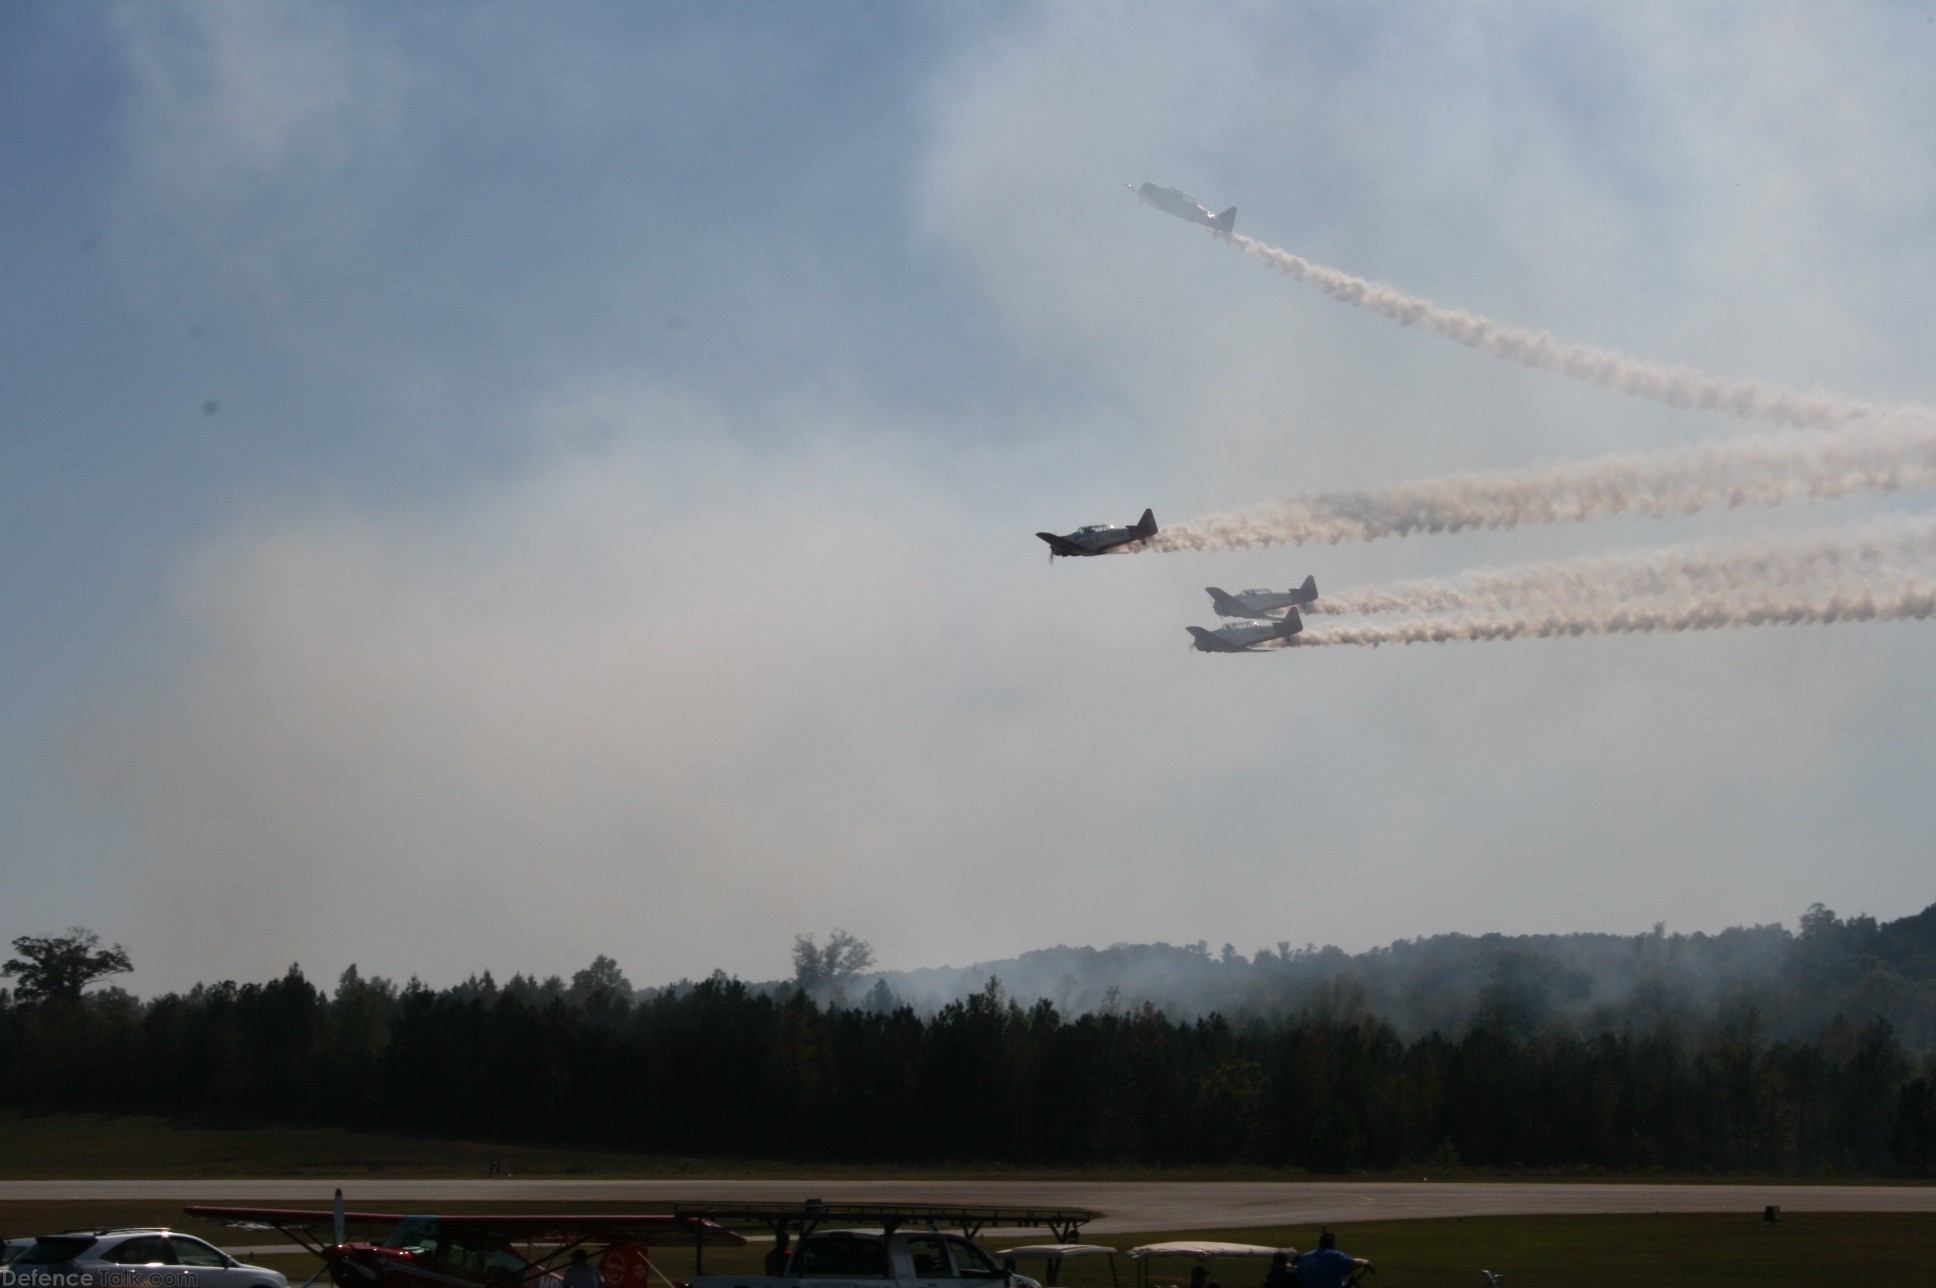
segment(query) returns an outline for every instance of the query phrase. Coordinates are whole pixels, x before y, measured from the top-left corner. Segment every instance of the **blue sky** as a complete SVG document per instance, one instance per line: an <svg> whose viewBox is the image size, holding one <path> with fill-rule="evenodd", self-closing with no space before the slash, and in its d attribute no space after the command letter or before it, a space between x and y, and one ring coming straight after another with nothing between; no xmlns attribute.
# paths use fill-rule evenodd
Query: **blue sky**
<svg viewBox="0 0 1936 1288"><path fill-rule="evenodd" d="M1745 428L1509 367L1324 300L1129 199L1124 181L1181 184L1262 240L1450 304L1662 361L1871 400L1928 402L1936 168L1926 144L1936 26L1912 6L1167 5L25 5L0 13L0 250L9 284L0 349L0 592L0 937L84 924L130 947L138 992L286 967L454 979L475 970L566 972L607 951L641 983L704 973L783 974L793 933L844 925L897 967L970 962L1055 942L1372 943L1441 931L1698 928L1793 918L1811 902L1895 917L1930 902L1927 627L1916 624L1211 658L1185 648L1207 585L1352 584L1920 508L1926 497L1307 550L1048 564L1030 533L1155 511L1167 521L1289 494L1692 441Z"/></svg>

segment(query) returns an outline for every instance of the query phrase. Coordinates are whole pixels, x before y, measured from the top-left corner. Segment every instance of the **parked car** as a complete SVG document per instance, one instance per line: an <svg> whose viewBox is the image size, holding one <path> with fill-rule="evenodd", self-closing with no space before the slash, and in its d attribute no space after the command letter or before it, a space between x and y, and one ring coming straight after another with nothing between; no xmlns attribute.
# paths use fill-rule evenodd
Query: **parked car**
<svg viewBox="0 0 1936 1288"><path fill-rule="evenodd" d="M91 1231L76 1231L41 1237L12 1258L4 1272L4 1281L16 1288L289 1288L285 1275L271 1269L245 1264L199 1238L165 1229L129 1228Z"/></svg>

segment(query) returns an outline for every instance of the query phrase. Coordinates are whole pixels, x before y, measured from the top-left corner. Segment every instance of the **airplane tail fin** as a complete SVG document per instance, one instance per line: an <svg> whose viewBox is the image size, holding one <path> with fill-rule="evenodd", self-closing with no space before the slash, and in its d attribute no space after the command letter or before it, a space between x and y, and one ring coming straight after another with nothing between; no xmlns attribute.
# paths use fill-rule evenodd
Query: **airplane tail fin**
<svg viewBox="0 0 1936 1288"><path fill-rule="evenodd" d="M1140 537L1147 538L1156 534L1158 527L1153 515L1153 510L1147 507L1134 529Z"/></svg>
<svg viewBox="0 0 1936 1288"><path fill-rule="evenodd" d="M1298 603L1307 604L1314 602L1318 597L1318 593L1314 575L1308 575L1297 591Z"/></svg>
<svg viewBox="0 0 1936 1288"><path fill-rule="evenodd" d="M1237 209L1234 205L1225 211L1213 217L1213 224L1220 231L1226 234L1233 233Z"/></svg>
<svg viewBox="0 0 1936 1288"><path fill-rule="evenodd" d="M1280 620L1277 630L1277 637L1287 639L1299 633L1303 628L1303 623L1297 608L1293 606L1288 608L1284 617Z"/></svg>

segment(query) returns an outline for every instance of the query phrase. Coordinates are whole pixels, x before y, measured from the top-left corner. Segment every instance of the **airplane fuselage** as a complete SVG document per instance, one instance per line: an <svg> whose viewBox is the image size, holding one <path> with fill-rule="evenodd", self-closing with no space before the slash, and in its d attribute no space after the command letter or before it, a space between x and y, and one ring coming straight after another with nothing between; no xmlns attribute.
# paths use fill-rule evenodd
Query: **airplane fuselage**
<svg viewBox="0 0 1936 1288"><path fill-rule="evenodd" d="M1244 618L1259 618L1292 605L1298 601L1291 593L1259 590L1244 590L1230 597L1229 601L1216 605L1216 611L1220 616Z"/></svg>
<svg viewBox="0 0 1936 1288"><path fill-rule="evenodd" d="M1220 215L1213 213L1181 189L1162 187L1146 182L1134 189L1140 200L1176 217L1196 223L1218 232L1228 234L1234 230L1235 206Z"/></svg>
<svg viewBox="0 0 1936 1288"><path fill-rule="evenodd" d="M1255 652L1274 641L1288 640L1302 630L1302 618L1293 606L1283 618L1252 619L1233 621L1212 629L1191 626L1186 628L1193 638L1193 646L1200 652Z"/></svg>
<svg viewBox="0 0 1936 1288"><path fill-rule="evenodd" d="M1075 557L1101 555L1117 548L1145 540L1156 534L1157 526L1151 510L1146 509L1139 523L1127 526L1087 525L1067 534L1037 532L1036 536L1050 546L1052 556Z"/></svg>
<svg viewBox="0 0 1936 1288"><path fill-rule="evenodd" d="M1214 611L1222 617L1264 618L1281 610L1307 605L1316 601L1318 595L1314 576L1308 576L1301 586L1282 592L1261 588L1248 589L1232 594L1215 587L1205 587L1206 592L1212 597Z"/></svg>

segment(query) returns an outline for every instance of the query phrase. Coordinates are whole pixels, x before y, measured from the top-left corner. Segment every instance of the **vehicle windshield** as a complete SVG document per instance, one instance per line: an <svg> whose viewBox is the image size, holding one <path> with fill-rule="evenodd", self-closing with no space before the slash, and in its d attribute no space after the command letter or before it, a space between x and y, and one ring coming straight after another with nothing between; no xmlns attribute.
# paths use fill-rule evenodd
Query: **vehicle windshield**
<svg viewBox="0 0 1936 1288"><path fill-rule="evenodd" d="M965 1240L950 1237L948 1241L956 1266L958 1278L1005 1278L1006 1274L984 1250Z"/></svg>
<svg viewBox="0 0 1936 1288"><path fill-rule="evenodd" d="M790 1271L795 1275L810 1277L843 1278L886 1278L888 1274L886 1250L881 1240L865 1237L831 1236L804 1240L799 1247Z"/></svg>
<svg viewBox="0 0 1936 1288"><path fill-rule="evenodd" d="M407 1217L398 1224L385 1241L384 1247L407 1252L444 1268L462 1271L489 1281L515 1275L527 1268L529 1263L511 1251L488 1239L474 1234L455 1232L446 1228L434 1217Z"/></svg>
<svg viewBox="0 0 1936 1288"><path fill-rule="evenodd" d="M73 1236L69 1237L49 1237L39 1239L15 1259L12 1265L56 1265L69 1261L97 1241L91 1236Z"/></svg>
<svg viewBox="0 0 1936 1288"><path fill-rule="evenodd" d="M416 1252L429 1252L434 1248L438 1233L436 1220L432 1217L413 1216L404 1218L392 1231L382 1246L394 1249Z"/></svg>

